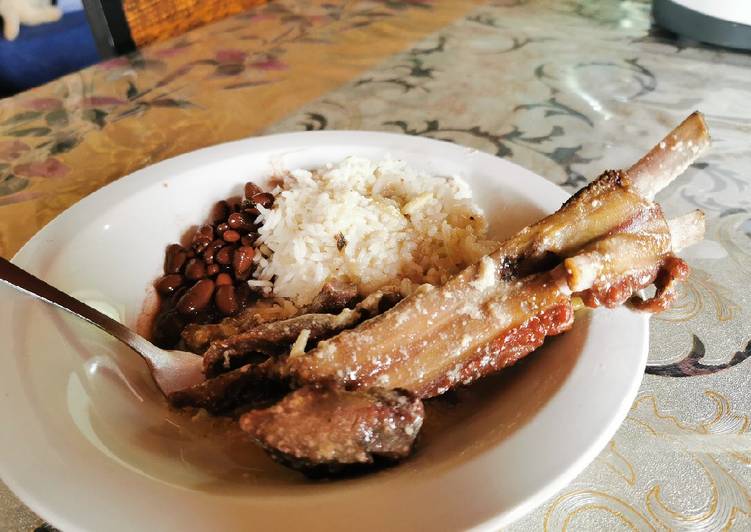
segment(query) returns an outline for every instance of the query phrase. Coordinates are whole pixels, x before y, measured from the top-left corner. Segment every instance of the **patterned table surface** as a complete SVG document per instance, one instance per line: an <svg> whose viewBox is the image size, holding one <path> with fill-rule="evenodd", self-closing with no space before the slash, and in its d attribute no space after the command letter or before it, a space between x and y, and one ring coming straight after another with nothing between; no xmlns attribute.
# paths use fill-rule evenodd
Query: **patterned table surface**
<svg viewBox="0 0 751 532"><path fill-rule="evenodd" d="M100 186L147 164L210 144L264 133L317 129L387 130L450 140L511 159L572 191L604 169L625 167L695 108L705 113L714 137L713 149L658 197L668 212L676 214L698 207L708 214L707 240L684 254L694 269L674 308L653 320L649 364L640 391L626 420L606 449L574 482L510 529L750 529L751 525L751 373L751 183L751 56L682 42L650 25L649 2L569 0L510 1L368 0L336 1L274 0L265 7L216 23L128 57L116 59L0 102L0 255L9 257L52 217ZM0 530L29 530L43 524L0 484Z"/></svg>

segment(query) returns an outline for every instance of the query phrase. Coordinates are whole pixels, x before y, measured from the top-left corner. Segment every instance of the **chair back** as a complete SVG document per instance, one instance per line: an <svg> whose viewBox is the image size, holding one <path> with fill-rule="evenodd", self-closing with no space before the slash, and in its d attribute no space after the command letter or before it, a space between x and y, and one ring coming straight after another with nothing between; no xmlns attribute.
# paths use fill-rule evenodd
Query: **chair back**
<svg viewBox="0 0 751 532"><path fill-rule="evenodd" d="M191 29L265 3L268 0L82 0L100 53L105 59L127 53L147 44L179 35Z"/></svg>

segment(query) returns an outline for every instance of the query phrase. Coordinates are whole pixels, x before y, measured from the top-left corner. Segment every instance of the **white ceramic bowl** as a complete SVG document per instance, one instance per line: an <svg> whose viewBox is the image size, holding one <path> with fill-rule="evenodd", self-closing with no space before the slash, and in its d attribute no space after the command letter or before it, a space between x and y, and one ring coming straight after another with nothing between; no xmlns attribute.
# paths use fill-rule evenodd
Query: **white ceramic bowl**
<svg viewBox="0 0 751 532"><path fill-rule="evenodd" d="M583 313L572 331L554 339L517 366L465 390L458 406L444 400L433 406L416 454L397 467L356 479L316 484L277 465L235 433L169 411L137 355L94 328L60 311L0 284L0 350L4 366L0 374L0 470L3 480L38 514L63 530L139 530L339 529L440 530L502 526L523 515L566 484L600 452L624 418L641 380L647 352L648 319L623 309ZM14 258L16 263L74 295L111 312L128 325L135 326L152 282L160 273L165 247L192 225L201 223L215 201L241 192L245 180L263 182L276 168L312 168L353 155L379 158L389 154L434 174L464 176L487 215L493 236L502 237L558 208L567 195L548 181L502 159L462 147L428 139L369 132L307 132L255 138L204 149L151 166L104 187L63 213L34 237Z"/></svg>

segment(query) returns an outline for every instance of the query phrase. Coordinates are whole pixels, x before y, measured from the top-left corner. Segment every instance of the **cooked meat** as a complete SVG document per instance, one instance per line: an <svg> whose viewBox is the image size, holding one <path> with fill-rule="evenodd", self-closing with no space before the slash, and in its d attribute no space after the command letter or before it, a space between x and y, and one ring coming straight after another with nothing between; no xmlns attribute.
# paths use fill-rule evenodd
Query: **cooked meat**
<svg viewBox="0 0 751 532"><path fill-rule="evenodd" d="M244 366L180 391L172 393L168 398L171 405L178 408L190 407L203 408L213 414L218 415L230 414L240 407L248 408L267 405L282 396L290 388L282 381L267 378L268 370L264 364L248 364Z"/></svg>
<svg viewBox="0 0 751 532"><path fill-rule="evenodd" d="M332 281L324 285L319 293L313 300L313 301L302 310L301 314L315 314L319 313L332 314L338 314L346 308L352 308L360 299L357 286L351 283L340 281Z"/></svg>
<svg viewBox="0 0 751 532"><path fill-rule="evenodd" d="M203 353L212 341L231 337L253 328L259 325L289 318L299 313L299 309L286 300L274 298L274 299L259 300L256 304L245 309L237 316L225 318L219 324L192 324L185 327L182 332L181 336L186 348L193 353Z"/></svg>
<svg viewBox="0 0 751 532"><path fill-rule="evenodd" d="M268 451L274 459L286 465L315 476L353 471L353 466L369 466L379 459L390 461L401 459L409 455L424 418L424 409L421 401L405 391L376 389L359 392L349 392L338 389L303 387L291 393L278 403L266 409L249 411L240 418L240 426Z"/></svg>
<svg viewBox="0 0 751 532"><path fill-rule="evenodd" d="M275 322L262 324L247 331L237 334L226 339L214 341L203 355L204 365L204 373L207 378L212 378L222 373L246 364L257 354L263 354L269 356L275 356L287 351L303 331L308 331L308 339L311 340L323 337L327 332L340 330L344 326L348 324L353 325L350 318L354 311L346 310L339 315L319 314L307 314Z"/></svg>
<svg viewBox="0 0 751 532"><path fill-rule="evenodd" d="M689 269L686 263L677 257L669 257L664 263L655 280L656 293L652 298L645 300L639 296L632 298L631 303L635 308L651 312L661 312L667 309L675 298L677 283L683 281L688 277ZM701 239L705 228L705 215L698 210L678 218L668 221L672 246L674 253Z"/></svg>
<svg viewBox="0 0 751 532"><path fill-rule="evenodd" d="M290 347L303 332L307 331L306 341L311 344L321 339L330 337L345 329L353 327L359 323L393 306L401 297L397 289L393 287L386 287L367 297L352 309L344 309L338 314L305 314L291 318L262 324L223 340L215 340L204 354L204 373L208 379L221 373L244 365L252 361L252 357L260 353L270 356L275 356L288 351Z"/></svg>
<svg viewBox="0 0 751 532"><path fill-rule="evenodd" d="M491 284L479 283L473 289L493 291L495 298L488 304L478 308L480 315L467 317L451 324L458 330L444 329L435 331L432 341L407 354L395 362L384 363L381 372L377 362L368 367L338 366L342 371L319 381L366 390L375 385L391 386L409 391L421 398L434 396L460 384L466 384L515 362L541 345L545 337L568 330L573 322L572 297L579 296L590 302L612 306L623 303L637 290L663 275L672 278L674 270L684 268L671 253L679 249L672 240L668 224L656 217L647 217L636 233L619 232L595 241L550 271L530 275L511 283L498 282L499 291ZM345 392L340 388L321 391L305 386L262 414L255 410L242 417L241 426L250 433L279 461L295 468L323 467L325 471L332 472L332 466L371 461L362 446L360 422L369 417L363 413L359 399L370 392ZM410 425L397 423L392 429L412 435ZM315 382L318 377L308 380L298 372L295 376L302 382ZM290 356L288 364L308 356ZM357 372L358 381L351 380L348 372ZM699 238L703 231L696 230L692 238ZM693 240L686 238L680 244L690 244ZM355 430L341 430L355 426Z"/></svg>
<svg viewBox="0 0 751 532"><path fill-rule="evenodd" d="M287 350L303 331L307 331L307 342L324 332L334 333L349 319L352 324L386 310L395 304L402 296L394 287L386 287L362 300L353 310L347 310L338 316L324 315L307 315L277 322L268 323L225 341L215 342L204 356L204 370L208 380L170 395L169 400L172 405L179 408L186 407L204 408L213 413L228 413L245 404L267 403L279 397L279 393L289 389L285 381L277 377L269 378L273 371L273 360L258 364L250 363L254 355L260 352L270 355L277 355L281 351ZM324 331L326 324L337 326Z"/></svg>
<svg viewBox="0 0 751 532"><path fill-rule="evenodd" d="M353 307L360 299L357 288L354 284L336 281L324 285L319 293L310 304L302 309L296 308L291 302L278 298L267 300L260 300L254 305L243 310L239 315L226 318L217 324L193 324L186 326L181 335L183 341L187 349L196 353L203 353L213 341L224 339L252 330L260 325L290 318L297 315L306 314L337 314L348 308Z"/></svg>

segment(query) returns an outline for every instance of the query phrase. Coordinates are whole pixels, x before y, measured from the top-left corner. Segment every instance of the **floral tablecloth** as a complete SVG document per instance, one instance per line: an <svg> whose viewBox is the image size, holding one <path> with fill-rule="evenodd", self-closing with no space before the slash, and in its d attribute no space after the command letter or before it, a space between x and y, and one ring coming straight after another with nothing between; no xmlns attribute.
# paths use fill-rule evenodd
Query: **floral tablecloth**
<svg viewBox="0 0 751 532"><path fill-rule="evenodd" d="M668 212L676 214L698 207L708 214L707 240L684 253L694 269L673 309L653 320L649 364L639 393L624 424L599 457L570 485L510 528L514 530L698 529L751 529L751 247L751 56L686 43L651 26L648 1L540 0L450 1L414 0L327 1L275 0L263 7L191 32L128 57L118 58L0 102L0 255L9 257L51 218L91 191L144 165L199 147L251 135L296 130L327 129L385 130L450 140L511 159L572 191L606 168L625 167L693 109L704 111L714 136L713 149L658 197ZM29 530L43 524L0 484L0 529Z"/></svg>

